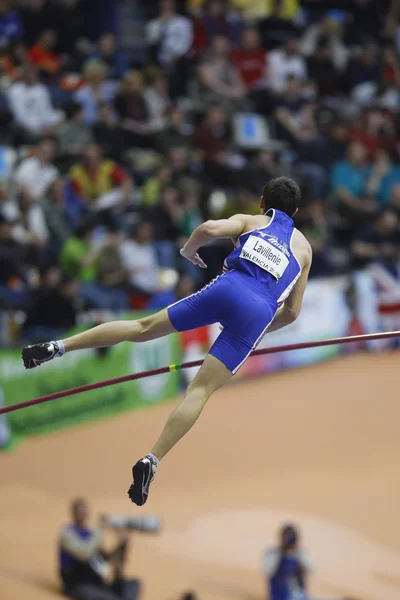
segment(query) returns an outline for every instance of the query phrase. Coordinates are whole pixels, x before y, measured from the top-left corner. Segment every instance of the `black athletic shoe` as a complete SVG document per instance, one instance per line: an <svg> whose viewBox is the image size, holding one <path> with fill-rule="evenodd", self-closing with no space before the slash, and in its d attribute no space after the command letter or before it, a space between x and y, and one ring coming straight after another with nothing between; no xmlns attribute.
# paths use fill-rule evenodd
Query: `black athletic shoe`
<svg viewBox="0 0 400 600"><path fill-rule="evenodd" d="M53 341L46 343L31 345L23 348L22 353L22 357L24 365L26 369L31 369L35 368L43 363L51 360L56 357L61 355L59 347L56 342Z"/></svg>
<svg viewBox="0 0 400 600"><path fill-rule="evenodd" d="M148 499L149 487L154 478L157 465L153 458L151 456L147 455L136 463L132 469L133 479L133 483L128 490L128 494L132 502L140 506L144 505Z"/></svg>

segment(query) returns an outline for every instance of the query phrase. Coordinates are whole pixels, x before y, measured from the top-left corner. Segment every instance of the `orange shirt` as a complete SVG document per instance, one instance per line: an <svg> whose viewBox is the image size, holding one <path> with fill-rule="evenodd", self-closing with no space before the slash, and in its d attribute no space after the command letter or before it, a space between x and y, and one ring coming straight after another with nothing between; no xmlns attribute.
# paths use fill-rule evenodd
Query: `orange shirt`
<svg viewBox="0 0 400 600"><path fill-rule="evenodd" d="M49 73L58 73L61 68L61 63L59 59L56 54L49 51L37 45L32 47L28 52L28 56L30 63L34 65L40 69Z"/></svg>

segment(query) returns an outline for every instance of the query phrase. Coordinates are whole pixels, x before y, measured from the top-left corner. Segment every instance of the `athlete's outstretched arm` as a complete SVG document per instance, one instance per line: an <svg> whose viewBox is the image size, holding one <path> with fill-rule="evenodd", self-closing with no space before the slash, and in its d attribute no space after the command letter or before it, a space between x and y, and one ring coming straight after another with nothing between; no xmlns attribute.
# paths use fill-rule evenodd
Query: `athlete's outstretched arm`
<svg viewBox="0 0 400 600"><path fill-rule="evenodd" d="M228 238L235 239L241 235L245 229L246 225L246 215L236 215L228 219L214 220L206 221L195 229L182 249L181 254L191 262L203 268L207 267L197 253L198 249L213 239L220 238Z"/></svg>

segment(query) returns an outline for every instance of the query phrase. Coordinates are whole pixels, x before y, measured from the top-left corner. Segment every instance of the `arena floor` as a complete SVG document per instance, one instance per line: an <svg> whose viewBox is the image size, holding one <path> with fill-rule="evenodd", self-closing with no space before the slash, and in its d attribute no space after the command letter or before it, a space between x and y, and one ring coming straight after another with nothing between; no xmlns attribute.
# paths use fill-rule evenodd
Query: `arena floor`
<svg viewBox="0 0 400 600"><path fill-rule="evenodd" d="M264 597L264 584L258 572L261 550L274 540L277 528L288 519L301 525L306 546L310 549L316 568L312 591L327 599L343 595L362 600L398 600L400 596L400 530L398 514L400 501L400 406L397 383L399 354L344 357L334 362L231 386L215 395L195 429L165 461L159 471L144 513L160 515L164 525L161 535L135 535L130 556L129 574L141 576L145 585L143 600L174 600L185 590L197 590L200 600L256 600ZM94 512L134 515L140 510L129 503L126 495L132 463L150 448L172 407L166 405L26 441L12 454L0 456L1 489L0 500L0 600L48 600L57 598L56 545L58 527L66 521L69 500L78 494L89 497Z"/></svg>

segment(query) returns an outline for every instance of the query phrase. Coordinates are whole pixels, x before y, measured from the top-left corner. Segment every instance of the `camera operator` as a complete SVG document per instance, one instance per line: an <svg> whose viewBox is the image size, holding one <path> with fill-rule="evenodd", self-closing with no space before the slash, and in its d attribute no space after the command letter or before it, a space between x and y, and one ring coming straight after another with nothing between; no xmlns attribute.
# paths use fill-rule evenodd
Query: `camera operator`
<svg viewBox="0 0 400 600"><path fill-rule="evenodd" d="M279 546L268 548L263 555L262 572L267 579L269 591L269 600L307 600L307 579L312 570L310 560L308 554L300 548L299 537L299 532L293 525L289 524L283 526L280 532Z"/></svg>
<svg viewBox="0 0 400 600"><path fill-rule="evenodd" d="M59 541L59 558L60 574L65 595L76 600L138 600L140 592L140 582L136 580L126 580L123 576L124 568L126 561L130 535L129 529L140 529L130 522L121 519L117 522L103 516L99 518L97 529L88 528L88 505L86 500L80 498L73 501L71 508L72 518L72 523L62 528ZM113 529L117 538L117 542L112 552L105 552L102 547L103 538L106 528ZM140 528L146 530L145 526ZM108 583L110 577L112 582Z"/></svg>

